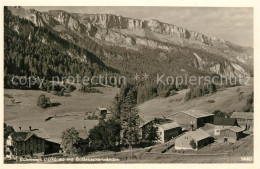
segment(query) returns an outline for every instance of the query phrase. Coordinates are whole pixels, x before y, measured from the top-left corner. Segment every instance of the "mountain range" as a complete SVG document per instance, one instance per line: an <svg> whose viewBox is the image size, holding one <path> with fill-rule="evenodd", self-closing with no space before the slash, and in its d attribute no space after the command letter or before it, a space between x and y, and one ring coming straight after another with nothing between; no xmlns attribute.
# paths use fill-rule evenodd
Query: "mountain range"
<svg viewBox="0 0 260 169"><path fill-rule="evenodd" d="M200 75L211 75L215 74L234 77L239 75L248 76L252 76L253 68L253 48L240 46L226 40L213 37L209 37L201 33L188 30L185 28L170 24L161 22L155 19L147 20L143 20L108 14L97 14L71 13L61 10L52 10L45 12L41 12L34 9L25 9L21 7L9 7L4 10L8 10L11 16L21 18L13 22L5 22L5 28L17 34L17 36L24 36L29 42L33 35L43 45L54 44L58 46L56 50L78 60L82 66L90 67L92 73L98 71L119 72L122 74L144 73L145 72L154 75L161 73L175 75L179 74ZM52 38L47 33L37 34L36 28L47 31L56 37ZM24 21L31 23L32 29L24 29ZM61 70L69 72L65 67ZM4 36L8 36L7 30ZM54 73L57 68L53 67ZM20 30L27 30L26 33ZM97 66L92 66L93 62Z"/></svg>

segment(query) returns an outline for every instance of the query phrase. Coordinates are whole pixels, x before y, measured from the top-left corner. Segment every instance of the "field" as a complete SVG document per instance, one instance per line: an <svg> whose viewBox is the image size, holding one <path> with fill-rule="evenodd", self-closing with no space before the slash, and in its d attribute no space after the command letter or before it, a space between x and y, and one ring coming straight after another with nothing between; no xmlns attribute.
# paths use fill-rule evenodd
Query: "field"
<svg viewBox="0 0 260 169"><path fill-rule="evenodd" d="M105 87L98 87L98 90L102 91L104 94L96 93L85 93L78 91L72 92L70 97L60 97L46 92L34 90L25 90L5 89L4 92L5 95L4 100L4 122L8 124L13 126L17 132L21 126L22 130L29 129L29 125L34 129L43 128L49 136L51 140L59 142L61 141L61 137L62 131L70 127L74 127L80 132L80 136L84 138L87 136L87 131L99 122L96 120L84 120L85 112L89 111L93 111L99 106L109 107L112 103L115 95L119 92L119 88ZM61 105L54 107L43 109L37 106L37 99L41 94L45 94L49 98L52 103L60 103ZM11 98L12 96L15 100L15 103L12 103ZM45 121L45 119L52 117L49 121Z"/></svg>
<svg viewBox="0 0 260 169"><path fill-rule="evenodd" d="M248 95L252 93L253 89L253 85L246 85L244 86L239 86L235 87L227 88L222 91L217 91L219 92L209 95L207 95L187 101L183 99L185 95L188 90L179 91L177 95L171 96L167 98L156 98L139 105L140 115L144 120L151 120L156 117L160 117L169 115L176 112L181 111L192 109L197 110L201 110L209 113L213 113L213 111L218 110L224 111L228 113L234 110L239 112L245 106ZM254 84L252 80L250 84ZM213 103L211 102L213 99Z"/></svg>
<svg viewBox="0 0 260 169"><path fill-rule="evenodd" d="M26 130L30 125L33 128L43 128L48 134L53 141L61 142L61 132L70 127L75 127L80 133L81 137L86 138L88 130L99 122L96 120L84 120L86 111L93 111L99 106L110 107L113 101L115 94L119 92L119 88L105 87L98 87L104 94L85 93L78 91L71 92L71 97L59 97L47 92L32 90L17 90L5 89L5 93L4 106L5 110L4 119L5 123L12 126L17 130L21 127ZM84 157L91 158L118 158L123 163L145 163L149 162L158 163L210 163L251 162L253 161L241 161L241 157L253 157L253 135L249 135L233 144L221 144L216 142L197 151L176 151L170 143L164 144L150 148L134 148L132 157L129 149L121 152L103 151L93 152ZM199 98L184 102L183 98L187 90L179 91L177 95L171 96L167 98L156 98L139 105L140 115L143 119L148 120L158 117L166 116L178 111L192 109L204 110L210 114L215 110L220 110L228 112L233 110L240 111L245 104L248 96L253 90L253 86L240 86L225 89L214 94L203 96ZM62 103L58 106L45 109L41 109L36 105L37 99L40 94L45 94L54 103ZM15 98L15 103L12 103L12 98ZM46 121L47 117L51 119Z"/></svg>
<svg viewBox="0 0 260 169"><path fill-rule="evenodd" d="M75 127L80 132L80 136L84 138L87 136L87 131L99 122L96 120L84 120L85 112L89 111L93 111L99 106L110 107L114 98L115 94L119 92L119 88L105 87L98 87L104 94L96 93L83 93L79 91L75 91L71 93L71 97L60 97L46 92L34 90L25 90L5 89L4 106L4 120L8 125L12 125L17 131L21 127L26 130L30 125L33 128L44 128L52 140L61 141L61 134L64 129L71 127ZM239 111L242 109L246 102L247 97L253 90L253 86L240 86L238 87L227 88L212 95L208 95L188 101L184 101L183 98L187 90L179 91L177 95L171 96L167 98L156 98L139 105L140 117L146 120L150 120L156 117L166 116L179 111L193 109L203 110L211 114L215 110L219 110L229 112L234 110ZM45 109L41 109L36 105L37 99L40 94L45 94L48 98L49 96L52 103L59 103L62 105ZM12 103L10 96L14 98L16 103ZM47 121L44 120L48 118L52 118ZM214 100L214 102L209 102L209 100Z"/></svg>

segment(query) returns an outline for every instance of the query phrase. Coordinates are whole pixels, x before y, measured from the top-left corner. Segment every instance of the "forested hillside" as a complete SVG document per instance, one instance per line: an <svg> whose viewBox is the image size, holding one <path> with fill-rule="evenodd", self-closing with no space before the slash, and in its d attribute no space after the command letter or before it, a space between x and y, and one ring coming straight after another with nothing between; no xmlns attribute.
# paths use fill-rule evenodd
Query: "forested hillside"
<svg viewBox="0 0 260 169"><path fill-rule="evenodd" d="M22 76L38 76L47 80L51 80L53 76L91 76L100 74L109 76L114 75L119 75L127 77L127 82L134 86L133 90L137 92L136 98L138 104L158 96L165 97L176 94L176 91L189 87L185 84L177 87L173 84L164 86L156 83L156 78L157 74L162 75L189 77L193 75L198 76L224 76L237 77L238 75L247 76L253 76L251 64L253 49L239 46L227 41L208 37L200 33L193 32L183 28L153 20L144 21L112 15L99 15L77 14L64 11L56 11L40 12L33 9L25 9L21 7L5 7L4 12L4 61L5 83L5 88L17 88L9 84L13 75ZM138 81L134 81L133 76L136 73L142 76ZM150 76L148 80L143 80L142 75L146 73Z"/></svg>
<svg viewBox="0 0 260 169"><path fill-rule="evenodd" d="M53 34L61 39L65 40L69 45L71 50L75 50L75 45L79 46L91 52L107 65L119 70L122 75L131 75L136 72L141 73L145 72L153 75L160 73L175 75L190 74L194 75L217 74L227 76L237 76L240 74L247 76L253 73L251 63L253 56L253 48L242 47L221 39L208 37L200 33L188 30L184 28L154 20L140 20L113 15L105 14L103 15L70 13L62 10L42 12L32 9L25 9L21 7L8 7L12 14L32 22L35 26L46 29ZM81 52L70 52L80 58L83 56Z"/></svg>
<svg viewBox="0 0 260 169"><path fill-rule="evenodd" d="M44 28L37 27L29 21L12 15L8 9L5 9L5 22L4 27L5 31L4 38L4 65L5 75L11 74L21 76L40 76L50 80L52 76L75 76L78 74L82 76L85 75L92 75L104 72L109 73L116 73L117 71L108 67L94 54L81 47L62 39L58 36Z"/></svg>

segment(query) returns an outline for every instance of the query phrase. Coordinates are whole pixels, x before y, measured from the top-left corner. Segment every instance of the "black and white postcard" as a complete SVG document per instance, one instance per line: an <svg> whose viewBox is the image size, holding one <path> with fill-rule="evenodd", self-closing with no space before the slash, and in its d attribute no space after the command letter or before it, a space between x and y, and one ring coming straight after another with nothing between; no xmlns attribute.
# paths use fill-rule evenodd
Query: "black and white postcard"
<svg viewBox="0 0 260 169"><path fill-rule="evenodd" d="M233 3L225 5L204 5L200 2L189 5L171 5L163 4L146 6L143 1L139 6L114 2L109 5L100 3L96 5L86 3L81 5L70 1L70 5L59 3L29 3L13 2L9 4L6 0L2 8L2 61L1 68L3 124L2 147L4 168L12 168L17 165L22 168L28 165L36 165L47 164L51 166L57 164L66 164L70 165L82 164L86 167L91 164L121 164L120 168L133 164L160 164L166 168L176 165L203 164L218 166L222 164L228 165L241 163L235 167L239 168L246 164L250 168L257 168L257 149L259 143L256 139L259 126L257 122L257 105L255 101L257 97L257 74L257 40L259 43L259 31L253 28L257 26L256 16L259 3Z"/></svg>

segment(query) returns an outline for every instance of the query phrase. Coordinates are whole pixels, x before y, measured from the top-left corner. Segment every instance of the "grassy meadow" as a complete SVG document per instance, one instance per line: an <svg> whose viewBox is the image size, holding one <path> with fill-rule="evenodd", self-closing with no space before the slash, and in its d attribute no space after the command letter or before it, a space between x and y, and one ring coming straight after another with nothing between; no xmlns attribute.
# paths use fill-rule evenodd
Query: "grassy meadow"
<svg viewBox="0 0 260 169"><path fill-rule="evenodd" d="M70 127L74 127L80 132L80 136L84 138L87 136L87 131L93 127L94 125L98 124L98 120L84 120L85 112L97 110L95 109L99 106L110 107L116 94L121 89L110 87L97 87L97 89L103 92L103 94L97 93L87 93L76 91L72 92L70 97L62 97L54 95L43 91L31 90L4 89L4 122L14 127L14 129L18 131L20 126L24 130L29 128L30 125L33 129L42 128L44 129L52 140L60 142L61 138L62 131ZM45 94L49 98L52 103L60 103L61 105L54 107L43 109L37 106L37 99L41 94ZM48 118L52 118L49 121L44 121ZM12 99L15 99L15 103L12 103Z"/></svg>
<svg viewBox="0 0 260 169"><path fill-rule="evenodd" d="M243 86L239 86L228 88L226 88L221 91L217 91L216 93L203 96L188 101L184 101L185 94L187 93L188 89L183 90L178 92L178 94L171 96L167 98L156 98L139 105L140 115L143 119L147 120L151 120L156 117L160 117L165 116L172 114L176 112L183 111L191 109L197 110L201 110L212 114L215 110L219 110L224 111L228 113L234 110L239 112L246 104L246 100L249 94L253 93L253 85L245 85ZM254 84L252 78L250 84Z"/></svg>

